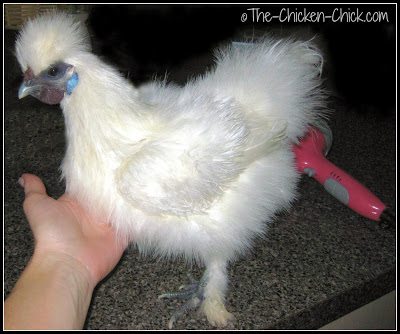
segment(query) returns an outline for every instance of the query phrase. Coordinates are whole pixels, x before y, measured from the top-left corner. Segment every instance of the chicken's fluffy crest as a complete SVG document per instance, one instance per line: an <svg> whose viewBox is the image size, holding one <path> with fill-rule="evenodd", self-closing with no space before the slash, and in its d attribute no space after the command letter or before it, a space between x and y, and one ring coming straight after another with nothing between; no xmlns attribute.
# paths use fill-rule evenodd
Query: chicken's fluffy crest
<svg viewBox="0 0 400 334"><path fill-rule="evenodd" d="M35 74L39 73L51 64L66 58L77 52L84 51L90 51L91 47L88 33L84 25L73 19L72 15L60 12L55 12L51 15L45 14L41 18L28 21L24 26L18 37L16 44L16 55L23 71L27 70L29 66Z"/></svg>

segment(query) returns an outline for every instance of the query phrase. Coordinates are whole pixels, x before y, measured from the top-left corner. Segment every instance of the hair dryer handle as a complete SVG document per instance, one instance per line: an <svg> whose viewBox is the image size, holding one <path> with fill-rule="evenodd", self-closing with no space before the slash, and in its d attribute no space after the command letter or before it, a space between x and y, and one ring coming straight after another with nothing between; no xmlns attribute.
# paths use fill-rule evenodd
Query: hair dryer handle
<svg viewBox="0 0 400 334"><path fill-rule="evenodd" d="M307 164L302 166L297 166L300 170L309 176L314 178L323 185L327 192L328 192L340 201L363 216L372 220L379 221L380 217L386 206L374 194L344 171L329 161L322 155L314 155L312 159L308 159Z"/></svg>

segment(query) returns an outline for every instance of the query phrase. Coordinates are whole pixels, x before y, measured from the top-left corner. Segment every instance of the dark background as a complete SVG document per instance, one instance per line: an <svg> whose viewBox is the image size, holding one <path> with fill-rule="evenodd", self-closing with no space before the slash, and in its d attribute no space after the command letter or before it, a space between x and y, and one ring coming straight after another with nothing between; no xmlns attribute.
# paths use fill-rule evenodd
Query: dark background
<svg viewBox="0 0 400 334"><path fill-rule="evenodd" d="M137 84L150 79L156 73L163 77L165 72L175 69L191 58L209 52L223 41L232 39L244 30L286 31L293 34L300 30L307 31L307 37L318 35L323 45L330 69L328 78L335 92L349 105L362 113L366 109L385 114L394 112L395 92L395 6L389 6L279 6L248 5L244 6L207 6L203 5L193 6L94 6L88 21L93 33L96 50L115 64ZM248 8L260 8L260 12L269 12L277 16L282 8L289 8L293 12L300 12L304 9L316 12L321 11L328 15L336 8L341 8L345 11L375 12L380 11L388 13L389 22L375 23L335 23L330 21L314 23L297 23L289 22L281 23L276 19L272 22L252 22ZM241 15L248 12L248 19L246 23L241 22Z"/></svg>
<svg viewBox="0 0 400 334"><path fill-rule="evenodd" d="M332 90L330 126L333 132L334 142L328 158L364 184L387 204L396 209L396 190L395 27L394 6L356 7L362 10L388 11L390 23L348 24L330 23L308 24L242 24L239 17L247 8L258 7L263 11L279 11L283 6L131 6L93 6L88 20L96 53L118 67L121 72L137 84L157 76L163 78L167 70L169 80L180 83L212 66L212 55L210 49L226 39L235 39L243 30L254 32L272 30L276 33L308 35L319 34L319 41L326 54L325 76L328 88ZM376 224L356 214L325 192L316 181L303 177L299 186L299 198L291 210L270 224L266 240L256 240L253 252L241 258L229 267L230 287L227 297L227 309L236 316L236 329L315 329L396 288L396 229L383 230ZM64 120L58 106L47 106L30 97L18 101L17 92L22 76L13 53L16 32L5 30L4 52L4 168L4 296L8 295L33 252L33 238L22 210L23 193L16 181L24 171L39 175L44 181L51 196L58 197L64 192L64 184L59 179L59 167L65 151ZM126 252L116 270L96 287L85 328L90 329L165 329L177 303L157 301L158 294L175 289L186 281L187 266L183 261L163 262L141 256L132 246ZM191 314L178 321L175 329L213 329L202 316ZM310 10L328 12L328 7L308 6ZM193 275L200 278L203 268L192 267ZM291 6L301 11L303 5Z"/></svg>

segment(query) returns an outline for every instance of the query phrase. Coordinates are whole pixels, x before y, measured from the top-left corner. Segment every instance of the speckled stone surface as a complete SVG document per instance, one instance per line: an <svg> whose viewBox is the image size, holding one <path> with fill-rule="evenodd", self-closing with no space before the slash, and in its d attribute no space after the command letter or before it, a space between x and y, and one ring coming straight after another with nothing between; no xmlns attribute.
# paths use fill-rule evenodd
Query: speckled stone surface
<svg viewBox="0 0 400 334"><path fill-rule="evenodd" d="M266 238L255 241L253 251L232 264L229 269L230 287L227 297L227 307L236 317L235 329L315 329L362 305L395 289L395 268L396 264L395 243L396 233L394 229L384 230L353 212L328 194L313 180L303 177L299 186L299 198L291 210L271 223ZM4 178L4 295L7 296L31 256L33 249L33 238L22 210L23 192L16 182L23 172L35 173L44 179L49 194L57 198L64 192L64 184L59 181L59 168L65 149L63 116L58 107L46 106L29 97L19 101L16 96L21 75L11 52L14 36L6 31L4 126L5 135ZM155 259L140 256L132 246L126 252L116 269L96 287L85 326L86 329L166 329L168 321L179 302L157 300L157 296L163 292L176 289L187 280L188 267L182 262L160 262ZM395 115L383 116L371 111L359 113L336 103L330 123L334 136L334 143L329 156L330 160L343 168L367 186L385 202L395 208L396 150ZM202 316L192 313L177 321L175 329L213 329ZM192 267L191 271L196 278L201 276L203 268ZM183 71L193 70L189 65Z"/></svg>

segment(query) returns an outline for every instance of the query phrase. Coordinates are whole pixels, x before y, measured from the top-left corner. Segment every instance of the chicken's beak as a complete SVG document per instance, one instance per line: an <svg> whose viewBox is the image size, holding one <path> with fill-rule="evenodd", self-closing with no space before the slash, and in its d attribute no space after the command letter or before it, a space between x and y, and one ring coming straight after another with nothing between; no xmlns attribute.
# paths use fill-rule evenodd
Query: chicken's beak
<svg viewBox="0 0 400 334"><path fill-rule="evenodd" d="M24 73L24 80L19 89L18 94L18 98L20 99L25 97L29 95L33 95L34 96L38 94L40 92L41 86L30 67L28 67L28 68Z"/></svg>
<svg viewBox="0 0 400 334"><path fill-rule="evenodd" d="M18 98L21 99L29 95L35 95L39 90L40 92L40 86L36 85L28 84L24 82L20 85L18 93Z"/></svg>

